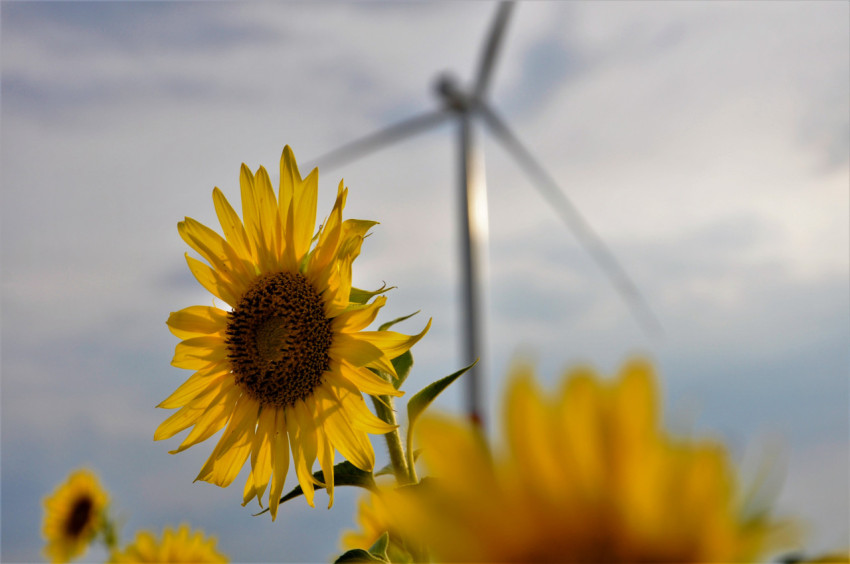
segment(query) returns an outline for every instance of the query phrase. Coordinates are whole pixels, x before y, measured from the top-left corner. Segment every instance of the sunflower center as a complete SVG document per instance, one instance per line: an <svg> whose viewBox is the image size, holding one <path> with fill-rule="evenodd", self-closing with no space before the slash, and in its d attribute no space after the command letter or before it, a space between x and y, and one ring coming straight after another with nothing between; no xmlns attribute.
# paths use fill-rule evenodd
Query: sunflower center
<svg viewBox="0 0 850 564"><path fill-rule="evenodd" d="M65 523L65 532L70 537L77 537L81 535L90 519L93 507L92 499L86 496L76 500L71 510Z"/></svg>
<svg viewBox="0 0 850 564"><path fill-rule="evenodd" d="M332 342L331 321L325 316L322 298L302 274L284 272L261 276L245 294L235 308L228 315L226 338L228 356L236 382L249 395L264 405L283 407L310 396L315 388L322 383L322 375L328 369L330 358L328 352Z"/></svg>

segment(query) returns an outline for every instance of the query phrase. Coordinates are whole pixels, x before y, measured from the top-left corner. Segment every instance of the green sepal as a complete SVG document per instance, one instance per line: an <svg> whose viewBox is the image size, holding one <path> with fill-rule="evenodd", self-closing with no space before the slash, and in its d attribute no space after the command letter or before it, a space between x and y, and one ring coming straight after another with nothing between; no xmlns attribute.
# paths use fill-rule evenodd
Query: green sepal
<svg viewBox="0 0 850 564"><path fill-rule="evenodd" d="M334 562L335 564L342 563L384 563L386 564L390 562L388 559L378 557L363 549L352 549L339 556Z"/></svg>
<svg viewBox="0 0 850 564"><path fill-rule="evenodd" d="M392 383L397 390L399 390L409 375L413 364L413 356L409 349L396 358L391 359L391 362L396 371L397 378L391 376Z"/></svg>
<svg viewBox="0 0 850 564"><path fill-rule="evenodd" d="M369 291L351 287L349 298L349 302L361 304L365 304L375 296L382 294L396 287L387 287L385 283L382 287L375 291Z"/></svg>
<svg viewBox="0 0 850 564"><path fill-rule="evenodd" d="M413 396L408 402L407 406L408 418L406 439L408 452L408 461L413 463L413 456L411 452L414 425L419 417L438 395L462 375L475 365L479 361L475 360L472 364L428 385Z"/></svg>
<svg viewBox="0 0 850 564"><path fill-rule="evenodd" d="M386 561L390 561L387 555L387 551L389 544L389 533L385 531L373 544L370 548L368 552L372 555L377 557L382 558Z"/></svg>
<svg viewBox="0 0 850 564"><path fill-rule="evenodd" d="M396 358L390 360L396 372L396 375L374 368L370 367L368 369L386 381L391 382L395 389L399 390L406 380L410 373L413 363L413 356L409 349Z"/></svg>
<svg viewBox="0 0 850 564"><path fill-rule="evenodd" d="M377 487L372 473L361 470L348 461L344 461L333 466L334 476L334 486L355 486L367 489L373 492L377 492ZM279 499L280 505L303 494L303 489L299 485ZM315 486L315 490L324 489L324 474L321 470L313 473L313 478L318 482ZM269 511L269 508L267 508L253 516L259 516Z"/></svg>
<svg viewBox="0 0 850 564"><path fill-rule="evenodd" d="M378 331L385 331L389 329L396 324L406 320L412 317L420 312L422 310L417 310L417 311L407 315L395 319L384 323L379 327Z"/></svg>

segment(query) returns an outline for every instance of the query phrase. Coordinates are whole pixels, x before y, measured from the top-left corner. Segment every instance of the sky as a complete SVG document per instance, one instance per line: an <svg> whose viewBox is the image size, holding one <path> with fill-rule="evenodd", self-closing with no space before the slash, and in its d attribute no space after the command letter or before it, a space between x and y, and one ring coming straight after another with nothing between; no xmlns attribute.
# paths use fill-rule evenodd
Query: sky
<svg viewBox="0 0 850 564"><path fill-rule="evenodd" d="M501 394L512 359L531 354L543 385L552 389L568 367L586 363L611 376L632 354L650 357L659 372L668 429L693 436L721 438L745 473L769 458L783 482L775 502L778 514L796 516L807 524L806 546L818 550L850 546L848 381L850 325L850 4L844 2L677 3L673 2L539 3L519 3L508 25L488 96L493 107L554 178L634 279L664 329L662 335L647 334L597 265L500 143L476 128L486 167L490 233L483 359L489 428L498 443ZM276 522L241 504L241 487L191 483L213 446L211 440L171 456L178 440L153 443L153 430L169 413L154 407L189 375L169 365L176 341L164 324L169 312L211 300L186 268L176 224L186 215L216 227L211 191L218 185L237 207L239 164L267 167L275 183L280 150L288 143L301 163L401 119L440 107L432 85L445 70L470 85L495 7L493 3L5 2L0 3L0 135L2 323L1 561L39 561L42 499L77 466L94 468L109 491L126 540L137 530L187 522L219 537L218 547L238 562L325 562L339 553L338 534L352 525L358 491L340 489L333 510L295 502L284 505ZM406 389L414 391L462 366L456 126L448 123L320 176L319 216L329 212L340 177L350 189L345 216L379 220L354 267L358 287L394 286L380 321L422 310L399 329L413 334L433 317L431 333L413 349L416 363ZM460 387L439 399L436 408L461 415L465 405Z"/></svg>

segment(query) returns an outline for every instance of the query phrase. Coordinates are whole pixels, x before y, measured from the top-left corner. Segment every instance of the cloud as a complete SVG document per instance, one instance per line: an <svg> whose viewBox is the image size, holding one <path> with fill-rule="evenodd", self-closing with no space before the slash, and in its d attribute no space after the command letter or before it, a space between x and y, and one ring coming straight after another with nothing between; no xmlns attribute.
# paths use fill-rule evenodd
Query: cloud
<svg viewBox="0 0 850 564"><path fill-rule="evenodd" d="M200 445L176 457L149 437L164 414L152 409L184 376L167 365L175 343L163 325L169 311L212 300L187 273L175 225L186 214L215 227L211 188L219 185L238 209L238 164L265 165L274 179L282 145L289 142L302 162L404 117L439 106L430 91L435 75L447 69L470 82L494 8L490 3L329 5L319 12L309 4L102 4L11 3L2 7L2 239L4 521L3 560L30 560L38 550L39 499L75 464L95 463L129 518L127 530L192 518L246 560L327 559L337 529L353 511L354 493L341 502L344 512L287 510L285 526L259 522L238 505L239 492L189 484L213 446ZM649 351L659 365L673 405L692 399L703 408L697 423L741 443L755 430L780 426L794 446L823 444L823 476L789 478L789 503L809 513L828 488L840 487L841 461L829 456L846 448L846 376L848 241L848 42L846 4L615 4L522 4L515 11L493 81L493 102L621 260L666 326L665 342L647 338L601 272L499 144L481 134L486 157L491 224L487 386L494 421L507 364L519 345L539 354L540 374L549 383L571 362L587 361L610 373L633 350ZM329 210L339 177L351 188L347 216L380 220L356 264L355 283L365 287L395 285L385 319L423 310L402 329L412 332L434 316L431 334L417 346L411 390L458 368L461 361L458 277L458 191L454 124L449 124L321 176L320 214ZM845 506L837 503L814 524L843 523ZM440 407L457 412L462 406L460 387L442 399Z"/></svg>

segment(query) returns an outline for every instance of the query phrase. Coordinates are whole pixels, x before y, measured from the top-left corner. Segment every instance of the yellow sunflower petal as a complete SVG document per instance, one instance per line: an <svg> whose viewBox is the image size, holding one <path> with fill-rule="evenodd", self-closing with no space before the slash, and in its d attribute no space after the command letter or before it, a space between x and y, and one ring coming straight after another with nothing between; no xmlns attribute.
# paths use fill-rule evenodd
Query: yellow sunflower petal
<svg viewBox="0 0 850 564"><path fill-rule="evenodd" d="M293 223L289 225L292 229L292 240L294 247L295 258L299 264L307 253L313 236L316 215L318 188L318 173L315 168L301 184L300 189L296 190L294 194L291 209Z"/></svg>
<svg viewBox="0 0 850 564"><path fill-rule="evenodd" d="M312 475L312 468L317 456L317 442L315 428L311 416L307 412L303 401L299 400L294 406L285 409L287 425L292 454L293 462L298 480L308 504L314 508L314 479Z"/></svg>
<svg viewBox="0 0 850 564"><path fill-rule="evenodd" d="M288 215L296 188L300 186L302 181L292 149L287 144L283 150L280 161L280 179L278 199L280 217L285 219ZM291 229L291 224L284 225L288 230Z"/></svg>
<svg viewBox="0 0 850 564"><path fill-rule="evenodd" d="M286 477L288 472L290 457L290 448L289 444L286 417L284 409L280 408L275 410L275 416L274 431L272 435L272 455L273 471L270 494L269 505L273 521L275 519Z"/></svg>
<svg viewBox="0 0 850 564"><path fill-rule="evenodd" d="M222 487L228 486L235 478L247 459L253 439L259 405L256 401L243 395L233 409L233 415L224 433L204 466L195 479L209 482Z"/></svg>
<svg viewBox="0 0 850 564"><path fill-rule="evenodd" d="M396 397L400 397L404 395L403 391L395 389L393 384L382 378L367 368L353 366L344 359L339 362L339 374L350 382L363 392L372 395L388 395Z"/></svg>
<svg viewBox="0 0 850 564"><path fill-rule="evenodd" d="M329 503L328 508L332 507L334 496L334 453L333 446L326 432L326 426L321 425L316 425L317 445L318 449L317 452L319 464L323 474L324 482L329 498ZM305 404L312 413L317 413L316 399L313 395L305 401Z"/></svg>
<svg viewBox="0 0 850 564"><path fill-rule="evenodd" d="M264 167L260 166L254 178L254 191L255 203L263 244L268 252L268 262L265 266L269 270L275 270L278 266L283 244L283 240L278 240L276 236L282 232L278 226L281 222L281 218L268 173Z"/></svg>
<svg viewBox="0 0 850 564"><path fill-rule="evenodd" d="M260 411L256 430L251 449L251 466L252 470L249 474L243 496L243 506L247 504L253 497L257 497L262 508L262 497L271 477L273 465L272 460L272 437L274 432L275 414L277 409L264 407Z"/></svg>
<svg viewBox="0 0 850 564"><path fill-rule="evenodd" d="M207 439L222 429L226 424L241 393L236 385L225 389L221 395L208 405L204 411L197 419L192 430L178 448L168 452L172 455L183 451L194 445Z"/></svg>
<svg viewBox="0 0 850 564"><path fill-rule="evenodd" d="M407 351L427 333L431 325L430 318L427 325L419 334L410 336L392 331L362 331L350 334L353 339L370 343L378 348L389 358L396 358Z"/></svg>
<svg viewBox="0 0 850 564"><path fill-rule="evenodd" d="M217 272L202 262L188 255L188 252L185 256L190 270L201 285L215 296L221 299L231 306L235 306L238 303L237 294L234 290L233 283L225 279Z"/></svg>
<svg viewBox="0 0 850 564"><path fill-rule="evenodd" d="M330 214L319 231L316 246L310 257L307 273L313 279L316 274L326 269L336 257L337 249L342 231L342 212L347 191L342 188L344 184L340 183L336 201Z"/></svg>
<svg viewBox="0 0 850 564"><path fill-rule="evenodd" d="M166 323L172 333L179 338L186 339L197 336L223 332L226 327L227 319L226 312L215 307L209 306L191 306L170 314Z"/></svg>
<svg viewBox="0 0 850 564"><path fill-rule="evenodd" d="M194 424L197 419L202 416L208 406L213 402L221 399L236 384L232 380L225 378L216 381L203 392L161 423L155 431L154 440L163 440L171 437Z"/></svg>
<svg viewBox="0 0 850 564"><path fill-rule="evenodd" d="M354 428L370 433L383 434L394 430L397 426L387 424L369 411L359 390L352 384L346 380L332 373L326 373L326 380L332 384L331 390L338 398Z"/></svg>
<svg viewBox="0 0 850 564"><path fill-rule="evenodd" d="M251 260L253 256L249 239L242 222L238 215L218 188L214 188L213 197L216 213L227 241L242 259Z"/></svg>
<svg viewBox="0 0 850 564"><path fill-rule="evenodd" d="M337 333L329 350L329 354L332 359L340 359L344 358L354 366L365 366L373 363L383 356L383 352L376 346L368 342L354 338L352 334L344 333Z"/></svg>
<svg viewBox="0 0 850 564"><path fill-rule="evenodd" d="M229 372L227 365L214 363L203 369L196 372L191 376L182 384L167 398L157 405L158 408L170 409L180 407L184 405L196 397L211 385L215 385L219 379L225 377Z"/></svg>
<svg viewBox="0 0 850 564"><path fill-rule="evenodd" d="M225 360L227 353L226 345L222 337L216 336L203 336L201 337L196 337L182 341L175 346L175 351L172 361L172 365L180 368L199 369L204 368L210 364L219 362Z"/></svg>
<svg viewBox="0 0 850 564"><path fill-rule="evenodd" d="M386 304L386 296L380 296L371 303L360 306L350 306L344 311L332 320L332 326L334 331L338 333L340 332L351 333L359 331L373 323L379 311Z"/></svg>
<svg viewBox="0 0 850 564"><path fill-rule="evenodd" d="M371 444L363 431L355 429L348 414L337 397L331 392L323 387L316 390L316 402L318 406L322 425L334 447L349 461L357 467L365 471L370 471L374 466L374 451Z"/></svg>
<svg viewBox="0 0 850 564"><path fill-rule="evenodd" d="M225 280L229 282L236 295L247 289L254 276L247 266L228 242L212 230L188 216L184 221L178 223L178 232L185 242L207 260L216 272Z"/></svg>
<svg viewBox="0 0 850 564"><path fill-rule="evenodd" d="M551 440L548 431L551 427L549 418L551 407L542 401L543 396L536 386L530 366L522 365L514 369L508 390L505 422L508 444L518 468L518 473L521 478L529 477L533 479L521 481L535 489L540 488L550 494L558 489L563 480L563 471L551 446Z"/></svg>

